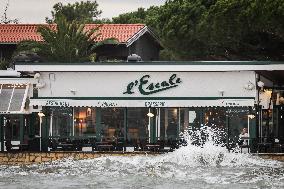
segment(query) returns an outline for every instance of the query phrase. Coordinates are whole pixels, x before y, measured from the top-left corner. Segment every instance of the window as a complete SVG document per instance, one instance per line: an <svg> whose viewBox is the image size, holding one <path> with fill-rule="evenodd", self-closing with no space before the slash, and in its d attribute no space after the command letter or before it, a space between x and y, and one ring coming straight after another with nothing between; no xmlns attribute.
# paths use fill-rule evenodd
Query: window
<svg viewBox="0 0 284 189"><path fill-rule="evenodd" d="M161 134L160 138L162 139L166 139L175 140L178 138L179 134L179 109L177 108L161 108L160 113Z"/></svg>
<svg viewBox="0 0 284 189"><path fill-rule="evenodd" d="M149 133L148 129L149 119L147 115L148 111L149 113L149 108L128 108L127 111L127 139L130 144L134 144L140 141L148 141Z"/></svg>
<svg viewBox="0 0 284 189"><path fill-rule="evenodd" d="M50 120L52 124L51 125L50 131L49 131L51 136L58 137L69 137L73 135L72 126L73 126L73 122L72 120L73 116L72 112L72 108L68 107L50 107L51 116L51 120Z"/></svg>
<svg viewBox="0 0 284 189"><path fill-rule="evenodd" d="M74 108L74 128L75 136L90 136L94 137L96 134L96 110L95 108L85 107L78 107Z"/></svg>
<svg viewBox="0 0 284 189"><path fill-rule="evenodd" d="M125 129L124 126L124 109L122 108L102 108L101 111L101 116L102 132L102 136L104 140L112 140L116 138L116 139L123 140L124 138Z"/></svg>

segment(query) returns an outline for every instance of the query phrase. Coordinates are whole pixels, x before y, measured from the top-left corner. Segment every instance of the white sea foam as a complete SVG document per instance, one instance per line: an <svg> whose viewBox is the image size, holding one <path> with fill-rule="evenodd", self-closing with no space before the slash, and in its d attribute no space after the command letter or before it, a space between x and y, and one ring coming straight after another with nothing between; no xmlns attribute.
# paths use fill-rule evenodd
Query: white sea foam
<svg viewBox="0 0 284 189"><path fill-rule="evenodd" d="M214 130L210 128L206 128L205 130L185 133L183 136L187 144L172 152L160 155L114 156L107 156L94 159L78 160L74 160L71 158L38 165L22 166L0 166L0 188L5 185L5 188L17 188L17 183L22 183L31 188L38 188L45 184L47 188L107 188L178 188L248 188L254 187L259 188L284 188L284 171L283 163L271 160L265 160L258 157L247 154L237 153L237 149L229 152L227 148L222 144L220 135ZM196 141L202 138L197 145ZM205 133L206 137L201 137Z"/></svg>

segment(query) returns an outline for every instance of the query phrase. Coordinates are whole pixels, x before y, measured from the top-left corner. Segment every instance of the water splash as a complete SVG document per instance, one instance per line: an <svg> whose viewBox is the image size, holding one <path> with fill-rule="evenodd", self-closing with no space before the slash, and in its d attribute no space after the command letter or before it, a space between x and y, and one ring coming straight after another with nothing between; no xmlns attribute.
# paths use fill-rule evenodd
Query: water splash
<svg viewBox="0 0 284 189"><path fill-rule="evenodd" d="M188 131L183 134L184 142L188 145L181 145L181 147L172 152L160 155L133 156L129 157L125 156L107 156L94 159L80 160L66 159L38 165L20 166L0 166L0 187L11 188L16 188L24 183L27 188L37 188L43 185L47 188L148 188L251 188L284 188L284 171L283 163L271 160L265 160L258 157L247 154L237 153L237 150L229 152L223 142L224 137L222 131L207 127L202 130Z"/></svg>

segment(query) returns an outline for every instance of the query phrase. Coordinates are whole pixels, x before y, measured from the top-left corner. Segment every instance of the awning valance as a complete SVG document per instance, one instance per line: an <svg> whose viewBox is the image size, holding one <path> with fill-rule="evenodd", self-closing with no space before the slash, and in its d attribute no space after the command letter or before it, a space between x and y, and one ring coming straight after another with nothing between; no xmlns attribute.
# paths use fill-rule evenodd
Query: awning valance
<svg viewBox="0 0 284 189"><path fill-rule="evenodd" d="M186 99L178 99L174 100L175 99L167 100L141 100L137 99L129 100L108 100L72 99L30 99L30 105L45 106L53 106L74 107L215 107L213 106L220 107L233 107L250 106L254 106L254 98L240 99L217 99L211 98L184 100Z"/></svg>
<svg viewBox="0 0 284 189"><path fill-rule="evenodd" d="M22 84L0 84L0 114L17 114L24 113L24 108L27 96L28 90L28 84Z"/></svg>

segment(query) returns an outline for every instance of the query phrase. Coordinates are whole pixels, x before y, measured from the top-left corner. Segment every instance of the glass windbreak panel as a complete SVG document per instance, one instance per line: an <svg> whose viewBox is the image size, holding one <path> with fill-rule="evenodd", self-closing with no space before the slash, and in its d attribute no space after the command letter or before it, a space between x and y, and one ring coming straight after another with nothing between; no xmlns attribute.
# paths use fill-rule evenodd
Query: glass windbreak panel
<svg viewBox="0 0 284 189"><path fill-rule="evenodd" d="M189 125L189 129L193 129L193 130L201 127L201 111L199 110L200 111L193 109L189 109L188 114Z"/></svg>
<svg viewBox="0 0 284 189"><path fill-rule="evenodd" d="M250 121L248 115L250 115L250 110L248 107L244 107L240 108L234 107L236 108L227 108L226 112L228 117L228 141L235 144L239 142L241 134L243 134L243 132L245 129L247 133L248 131L248 125L249 125L248 121Z"/></svg>
<svg viewBox="0 0 284 189"><path fill-rule="evenodd" d="M270 109L265 109L263 110L262 111L262 131L261 136L263 140L263 142L269 138L272 138L269 136L272 136L273 132L273 111ZM277 114L274 116L275 117Z"/></svg>
<svg viewBox="0 0 284 189"><path fill-rule="evenodd" d="M273 115L273 134L272 136L279 140L280 143L284 143L284 126L283 128L284 122L284 105L280 104L282 105L274 105L273 110L274 108Z"/></svg>
<svg viewBox="0 0 284 189"><path fill-rule="evenodd" d="M161 108L160 111L160 139L162 139L177 140L179 137L180 128L179 119L179 109L177 108Z"/></svg>
<svg viewBox="0 0 284 189"><path fill-rule="evenodd" d="M103 140L109 140L118 139L123 141L124 137L124 130L125 132L124 123L124 109L122 108L102 108L101 111L101 127L102 125L101 135Z"/></svg>
<svg viewBox="0 0 284 189"><path fill-rule="evenodd" d="M228 142L228 138L227 131L228 130L227 126L226 112L226 108L216 107L213 108L209 107L210 108L205 108L203 109L204 115L203 120L204 118L204 125L209 127L213 129L212 137L212 138L215 143L222 144L222 145L227 143ZM202 142L204 142L209 139L207 134L203 135L202 136Z"/></svg>
<svg viewBox="0 0 284 189"><path fill-rule="evenodd" d="M180 132L183 133L185 133L183 132L189 129L190 122L191 123L192 123L196 117L196 113L194 111L194 115L190 115L189 112L189 108L180 108Z"/></svg>
<svg viewBox="0 0 284 189"><path fill-rule="evenodd" d="M30 137L30 132L28 132L32 129L30 129L31 125L30 127L30 121L29 116L31 115L25 115L24 118L24 143L28 143L28 141Z"/></svg>
<svg viewBox="0 0 284 189"><path fill-rule="evenodd" d="M205 125L214 128L219 128L217 129L225 130L226 128L226 109L224 108L205 108Z"/></svg>
<svg viewBox="0 0 284 189"><path fill-rule="evenodd" d="M38 137L40 134L40 118L36 113L36 116L34 116L34 119L31 124L30 124L33 129L32 131L31 129L31 136L37 135Z"/></svg>
<svg viewBox="0 0 284 189"><path fill-rule="evenodd" d="M5 130L4 128L5 134L5 140L7 141L20 140L20 118L17 116L6 116L4 120L4 124Z"/></svg>
<svg viewBox="0 0 284 189"><path fill-rule="evenodd" d="M149 125L149 118L147 115L149 111L149 109L147 108L128 108L127 111L127 139L129 143L134 144L135 144L142 141L148 141L149 133L148 127Z"/></svg>
<svg viewBox="0 0 284 189"><path fill-rule="evenodd" d="M95 137L96 133L96 109L94 108L81 107L78 107L74 108L74 126L75 136L90 136Z"/></svg>
<svg viewBox="0 0 284 189"><path fill-rule="evenodd" d="M51 117L51 122L52 122L50 130L50 135L56 137L68 137L72 136L73 122L73 113L72 108L68 107L50 107Z"/></svg>
<svg viewBox="0 0 284 189"><path fill-rule="evenodd" d="M5 131L4 137L5 135L5 140L9 141L16 140L20 140L20 129L21 119L23 118L22 115L5 115L4 118L4 133ZM27 126L27 124L24 118L23 123L24 130ZM28 138L26 137L24 132L24 139Z"/></svg>

